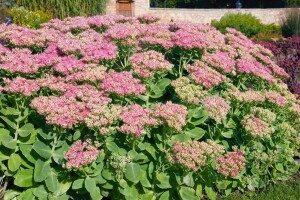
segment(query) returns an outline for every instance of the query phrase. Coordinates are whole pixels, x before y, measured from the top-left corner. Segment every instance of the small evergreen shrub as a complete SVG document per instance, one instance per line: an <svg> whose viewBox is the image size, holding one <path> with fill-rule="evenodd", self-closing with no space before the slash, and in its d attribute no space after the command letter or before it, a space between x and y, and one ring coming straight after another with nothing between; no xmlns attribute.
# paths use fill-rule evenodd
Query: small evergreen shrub
<svg viewBox="0 0 300 200"><path fill-rule="evenodd" d="M20 26L24 26L30 28L40 28L40 24L47 22L52 18L51 14L46 13L39 10L35 11L29 11L24 8L25 7L14 7L8 11L8 14L12 16L13 22L15 24Z"/></svg>
<svg viewBox="0 0 300 200"><path fill-rule="evenodd" d="M281 31L280 26L278 26L274 24L264 24L257 18L251 14L250 13L246 14L240 13L235 14L231 13L227 13L219 20L221 21L213 20L211 23L212 27L213 26L223 33L225 33L227 27L235 28L235 29L240 31L246 35L248 37L252 37L258 34L259 33L267 33L265 34L274 33L281 33Z"/></svg>
<svg viewBox="0 0 300 200"><path fill-rule="evenodd" d="M61 19L73 16L90 16L100 14L104 14L106 6L107 0L15 0L15 5L17 6L21 6L25 7L25 9L33 11L41 10L41 11L49 13L55 18L59 18Z"/></svg>
<svg viewBox="0 0 300 200"><path fill-rule="evenodd" d="M282 33L284 37L299 36L300 36L300 9L296 8L292 8L287 11L286 12L282 19L281 27L282 29Z"/></svg>
<svg viewBox="0 0 300 200"><path fill-rule="evenodd" d="M300 0L285 0L285 1L288 5L289 6L299 6L300 4Z"/></svg>

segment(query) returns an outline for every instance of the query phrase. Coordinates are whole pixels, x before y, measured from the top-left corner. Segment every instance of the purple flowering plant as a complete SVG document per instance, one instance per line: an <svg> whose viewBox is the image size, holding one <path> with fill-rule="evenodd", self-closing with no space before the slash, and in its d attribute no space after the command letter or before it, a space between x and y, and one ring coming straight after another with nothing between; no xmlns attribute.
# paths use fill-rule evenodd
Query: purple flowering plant
<svg viewBox="0 0 300 200"><path fill-rule="evenodd" d="M213 200L219 195L228 195L235 191L255 190L275 182L290 179L300 166L293 159L299 155L300 137L300 101L288 89L284 81L289 75L273 61L271 51L253 42L236 30L228 28L224 35L209 25L183 22L160 23L156 17L142 16L137 18L120 16L69 17L63 20L54 19L42 25L40 29L34 30L14 25L0 25L0 152L1 180L6 186L6 199L100 199L107 197L114 199L179 199L188 200L206 197Z"/></svg>

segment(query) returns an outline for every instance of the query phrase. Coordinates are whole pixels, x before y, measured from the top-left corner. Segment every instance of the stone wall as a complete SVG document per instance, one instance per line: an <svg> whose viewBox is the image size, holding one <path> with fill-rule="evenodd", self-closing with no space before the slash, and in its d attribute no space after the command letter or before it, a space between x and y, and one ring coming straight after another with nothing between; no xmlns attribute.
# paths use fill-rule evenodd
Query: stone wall
<svg viewBox="0 0 300 200"><path fill-rule="evenodd" d="M280 24L281 18L287 10L286 8L274 9L190 9L158 8L150 8L150 0L134 0L134 9L133 14L136 16L147 14L154 15L160 17L162 21L167 22L171 20L177 20L194 22L203 23L210 23L214 19L219 20L224 14L229 13L239 13L237 12L246 13L250 13L260 19L264 23L273 23ZM109 0L110 2L107 10L107 14L116 14L115 4L116 0ZM300 13L300 7L299 10Z"/></svg>
<svg viewBox="0 0 300 200"><path fill-rule="evenodd" d="M281 18L284 14L286 9L166 9L154 8L150 8L147 13L148 14L157 16L161 17L162 21L166 22L172 20L178 20L194 22L203 23L210 23L214 19L218 20L227 13L239 13L237 12L246 13L250 13L255 16L259 19L264 23L273 23L280 24Z"/></svg>

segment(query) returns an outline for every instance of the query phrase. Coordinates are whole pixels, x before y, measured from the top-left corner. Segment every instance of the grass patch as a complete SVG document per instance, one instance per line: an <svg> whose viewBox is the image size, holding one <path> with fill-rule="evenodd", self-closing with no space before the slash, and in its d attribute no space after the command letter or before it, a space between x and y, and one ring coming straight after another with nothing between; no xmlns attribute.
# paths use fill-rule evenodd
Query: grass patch
<svg viewBox="0 0 300 200"><path fill-rule="evenodd" d="M279 183L273 186L268 187L267 189L262 191L257 194L256 192L248 192L242 195L235 194L225 198L222 198L222 200L299 200L300 198L300 174L299 174L292 180L287 182L281 183Z"/></svg>

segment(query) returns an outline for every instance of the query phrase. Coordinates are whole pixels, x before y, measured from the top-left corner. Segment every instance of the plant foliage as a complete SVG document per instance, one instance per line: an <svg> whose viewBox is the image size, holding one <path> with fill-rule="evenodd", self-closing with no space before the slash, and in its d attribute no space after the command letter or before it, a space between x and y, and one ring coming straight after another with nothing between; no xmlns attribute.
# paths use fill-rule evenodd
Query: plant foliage
<svg viewBox="0 0 300 200"><path fill-rule="evenodd" d="M65 1L55 0L16 0L15 3L16 6L22 6L29 10L34 11L40 10L44 12L51 13L53 17L60 18L64 18L74 16L88 16L105 13L105 11L107 0L63 0Z"/></svg>
<svg viewBox="0 0 300 200"><path fill-rule="evenodd" d="M287 40L282 40L270 42L259 42L259 45L260 44L269 49L270 49L275 56L276 61L280 67L282 67L290 76L288 80L287 79L287 83L289 87L292 92L298 95L300 95L300 50L299 52L300 46L300 37L293 37L289 38L285 39Z"/></svg>
<svg viewBox="0 0 300 200"><path fill-rule="evenodd" d="M44 23L49 21L52 17L51 15L38 10L33 12L27 10L22 7L16 8L18 7L15 7L11 9L8 11L8 13L11 17L12 15L13 23L20 26L25 26L29 28L40 28L40 24Z"/></svg>
<svg viewBox="0 0 300 200"><path fill-rule="evenodd" d="M283 36L287 37L296 36L300 36L300 9L298 8L293 8L288 10L287 10L285 14L282 19L282 25L281 23L282 32Z"/></svg>

